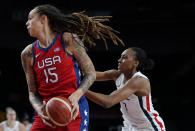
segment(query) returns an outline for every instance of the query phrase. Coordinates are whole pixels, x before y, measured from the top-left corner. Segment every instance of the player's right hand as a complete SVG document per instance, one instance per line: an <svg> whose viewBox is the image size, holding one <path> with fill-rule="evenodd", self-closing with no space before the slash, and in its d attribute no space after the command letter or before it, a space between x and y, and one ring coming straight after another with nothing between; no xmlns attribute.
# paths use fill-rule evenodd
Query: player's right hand
<svg viewBox="0 0 195 131"><path fill-rule="evenodd" d="M46 108L45 110L46 104L45 100L44 102L43 100L43 104L41 108L41 111L38 113L41 118L43 122L44 123L49 126L53 128L57 127L51 123L49 118L46 114Z"/></svg>

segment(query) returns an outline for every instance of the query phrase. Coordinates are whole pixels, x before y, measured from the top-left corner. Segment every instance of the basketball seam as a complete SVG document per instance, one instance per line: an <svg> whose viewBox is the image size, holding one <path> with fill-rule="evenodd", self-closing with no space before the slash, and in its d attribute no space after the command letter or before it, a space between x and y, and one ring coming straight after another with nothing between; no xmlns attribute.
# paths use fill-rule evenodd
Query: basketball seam
<svg viewBox="0 0 195 131"><path fill-rule="evenodd" d="M61 124L52 119L52 118L48 110L48 105L52 100L58 100L63 103L68 107L68 109L71 113L71 117L72 119L72 115L71 108L66 102L59 98L53 98L51 99L47 102L48 104L46 104L46 112L49 117L53 123L59 126L64 126L67 124Z"/></svg>

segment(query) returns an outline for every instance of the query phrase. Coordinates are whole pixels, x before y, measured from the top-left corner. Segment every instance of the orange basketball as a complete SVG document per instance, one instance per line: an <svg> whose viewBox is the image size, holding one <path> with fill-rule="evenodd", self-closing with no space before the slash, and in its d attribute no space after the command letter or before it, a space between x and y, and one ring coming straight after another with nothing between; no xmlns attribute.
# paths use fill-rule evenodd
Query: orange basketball
<svg viewBox="0 0 195 131"><path fill-rule="evenodd" d="M45 108L47 116L49 117L52 123L58 126L66 126L71 120L72 116L71 112L72 108L70 101L64 97L58 96L60 97L54 97L49 100L46 105L46 110Z"/></svg>

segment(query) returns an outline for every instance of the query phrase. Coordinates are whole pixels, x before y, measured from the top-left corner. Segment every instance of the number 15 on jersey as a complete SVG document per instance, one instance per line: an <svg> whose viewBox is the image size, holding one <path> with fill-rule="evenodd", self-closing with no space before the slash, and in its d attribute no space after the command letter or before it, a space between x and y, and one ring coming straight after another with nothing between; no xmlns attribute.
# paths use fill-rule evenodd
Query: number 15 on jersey
<svg viewBox="0 0 195 131"><path fill-rule="evenodd" d="M54 83L58 81L58 75L54 72L56 69L56 67L51 67L53 68L48 68L44 69L44 73L46 80L45 81L47 85L49 82Z"/></svg>

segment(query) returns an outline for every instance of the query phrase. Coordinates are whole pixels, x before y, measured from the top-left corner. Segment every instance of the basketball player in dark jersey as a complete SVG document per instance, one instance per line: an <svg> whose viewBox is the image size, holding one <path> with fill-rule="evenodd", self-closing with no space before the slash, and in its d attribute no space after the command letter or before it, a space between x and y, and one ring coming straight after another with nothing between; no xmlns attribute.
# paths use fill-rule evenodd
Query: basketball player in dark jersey
<svg viewBox="0 0 195 131"><path fill-rule="evenodd" d="M36 7L30 11L26 25L29 33L31 37L37 38L37 40L28 46L22 51L21 55L21 59L27 82L28 86L29 95L29 99L31 103L37 114L34 118L35 120L32 126L31 131L88 131L89 115L88 104L84 94L92 84L96 77L95 70L92 62L86 53L83 41L85 41L90 44L94 46L93 38L98 39L102 38L104 41L105 30L108 36L112 39L115 44L117 39L122 42L113 32L115 30L107 26L105 26L100 22L108 20L100 19L95 21L82 13L76 13L68 15L62 14L56 7L49 5L41 5ZM68 98L72 104L73 108L73 119L67 126L63 127L54 127L49 121L48 123L49 118L43 114L43 110L48 100L56 96L62 96ZM81 74L85 75L81 81ZM82 36L82 41L79 38L78 36ZM96 25L93 27L89 27L89 25ZM100 31L104 32L104 36ZM82 73L79 72L81 68Z"/></svg>

